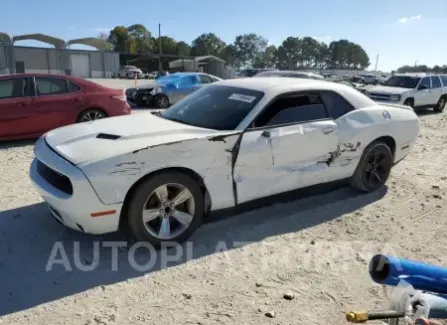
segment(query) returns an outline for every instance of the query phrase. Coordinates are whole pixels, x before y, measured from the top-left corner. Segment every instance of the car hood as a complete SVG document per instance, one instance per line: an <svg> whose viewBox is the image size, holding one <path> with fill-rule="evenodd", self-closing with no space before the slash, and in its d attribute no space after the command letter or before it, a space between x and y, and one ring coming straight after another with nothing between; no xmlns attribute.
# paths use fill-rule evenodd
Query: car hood
<svg viewBox="0 0 447 325"><path fill-rule="evenodd" d="M154 81L146 83L145 83L134 88L132 89L152 89L156 87L157 86L164 86L160 83L158 83Z"/></svg>
<svg viewBox="0 0 447 325"><path fill-rule="evenodd" d="M394 94L402 94L411 90L412 89L396 87L384 86L376 86L371 88L368 91L372 93Z"/></svg>
<svg viewBox="0 0 447 325"><path fill-rule="evenodd" d="M56 152L70 162L81 167L99 161L115 156L170 143L193 139L237 133L237 131L219 131L191 126L171 121L149 113L141 113L124 116L107 118L94 121L65 126L48 132L45 136L46 143Z"/></svg>

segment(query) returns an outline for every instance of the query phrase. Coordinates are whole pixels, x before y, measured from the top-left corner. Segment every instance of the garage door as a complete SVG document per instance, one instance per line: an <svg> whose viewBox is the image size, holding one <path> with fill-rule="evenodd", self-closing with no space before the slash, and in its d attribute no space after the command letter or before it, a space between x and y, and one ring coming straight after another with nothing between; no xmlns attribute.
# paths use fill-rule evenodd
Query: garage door
<svg viewBox="0 0 447 325"><path fill-rule="evenodd" d="M74 76L78 77L89 78L90 76L90 72L89 55L81 54L71 54L71 75Z"/></svg>

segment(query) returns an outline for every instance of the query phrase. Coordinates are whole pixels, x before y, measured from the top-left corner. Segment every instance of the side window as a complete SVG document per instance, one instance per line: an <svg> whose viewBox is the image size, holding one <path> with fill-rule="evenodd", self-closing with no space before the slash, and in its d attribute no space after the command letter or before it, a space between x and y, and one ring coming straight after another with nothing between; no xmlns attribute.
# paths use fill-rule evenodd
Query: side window
<svg viewBox="0 0 447 325"><path fill-rule="evenodd" d="M334 92L326 91L321 92L321 97L330 117L335 120L340 117L353 110L354 110L353 106L349 103L340 95Z"/></svg>
<svg viewBox="0 0 447 325"><path fill-rule="evenodd" d="M206 84L213 83L213 79L205 75L199 75L200 82L203 84Z"/></svg>
<svg viewBox="0 0 447 325"><path fill-rule="evenodd" d="M447 87L447 75L444 75L440 77L442 81L444 87Z"/></svg>
<svg viewBox="0 0 447 325"><path fill-rule="evenodd" d="M69 81L68 82L68 92L71 93L76 92L81 90L81 88L77 85Z"/></svg>
<svg viewBox="0 0 447 325"><path fill-rule="evenodd" d="M27 83L25 78L14 78L10 79L2 80L0 82L0 99L16 98L23 97L24 97L26 93Z"/></svg>
<svg viewBox="0 0 447 325"><path fill-rule="evenodd" d="M65 79L61 78L35 77L36 83L37 96L48 95L54 95L63 94L67 93L67 84Z"/></svg>
<svg viewBox="0 0 447 325"><path fill-rule="evenodd" d="M440 88L442 87L441 82L438 76L432 76L431 79L432 84L432 88Z"/></svg>
<svg viewBox="0 0 447 325"><path fill-rule="evenodd" d="M328 117L324 106L316 95L309 95L301 94L299 95L287 96L276 100L264 110L254 123L254 127L259 127L279 125L294 123L301 123L324 119Z"/></svg>
<svg viewBox="0 0 447 325"><path fill-rule="evenodd" d="M424 87L425 85L427 89L430 89L431 88L430 79L428 77L424 77L421 82L419 86L420 87L424 85Z"/></svg>

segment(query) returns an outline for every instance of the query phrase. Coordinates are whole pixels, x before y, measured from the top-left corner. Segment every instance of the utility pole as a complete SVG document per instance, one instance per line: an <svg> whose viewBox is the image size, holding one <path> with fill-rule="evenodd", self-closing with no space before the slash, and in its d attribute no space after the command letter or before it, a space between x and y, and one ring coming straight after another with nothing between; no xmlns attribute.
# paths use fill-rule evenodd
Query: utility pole
<svg viewBox="0 0 447 325"><path fill-rule="evenodd" d="M375 65L375 72L377 72L378 66L379 55L377 55Z"/></svg>
<svg viewBox="0 0 447 325"><path fill-rule="evenodd" d="M159 32L159 73L161 73L163 69L162 68L162 47L161 40L162 42L161 37L161 26L160 22L158 26Z"/></svg>

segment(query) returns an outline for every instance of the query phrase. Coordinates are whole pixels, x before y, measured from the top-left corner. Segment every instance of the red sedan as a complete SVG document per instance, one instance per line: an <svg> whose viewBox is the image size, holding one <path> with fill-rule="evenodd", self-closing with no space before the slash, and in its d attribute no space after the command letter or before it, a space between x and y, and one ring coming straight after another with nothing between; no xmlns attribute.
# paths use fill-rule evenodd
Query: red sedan
<svg viewBox="0 0 447 325"><path fill-rule="evenodd" d="M79 78L67 76L44 74L17 74L0 76L0 140L7 140L31 138L37 137L52 129L75 123L90 121L102 118L130 114L131 110L123 89L113 89Z"/></svg>

